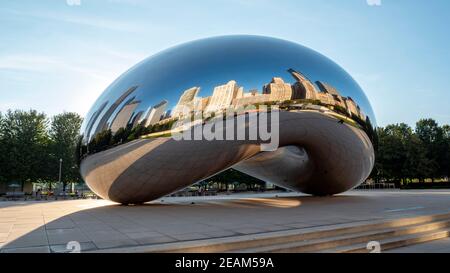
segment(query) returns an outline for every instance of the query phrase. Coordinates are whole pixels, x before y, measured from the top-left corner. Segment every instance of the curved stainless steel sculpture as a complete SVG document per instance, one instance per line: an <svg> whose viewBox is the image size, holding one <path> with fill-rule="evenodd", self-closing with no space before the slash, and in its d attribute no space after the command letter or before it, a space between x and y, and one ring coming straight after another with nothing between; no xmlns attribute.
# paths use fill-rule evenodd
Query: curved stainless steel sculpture
<svg viewBox="0 0 450 273"><path fill-rule="evenodd" d="M186 187L231 167L253 176L286 188L316 195L328 195L343 192L360 184L369 176L374 163L373 149L375 118L369 102L358 84L339 66L319 53L292 42L260 36L222 36L190 42L161 52L137 64L114 81L97 100L89 112L82 126L79 146L81 174L91 189L101 197L122 203L140 203L152 200Z"/></svg>

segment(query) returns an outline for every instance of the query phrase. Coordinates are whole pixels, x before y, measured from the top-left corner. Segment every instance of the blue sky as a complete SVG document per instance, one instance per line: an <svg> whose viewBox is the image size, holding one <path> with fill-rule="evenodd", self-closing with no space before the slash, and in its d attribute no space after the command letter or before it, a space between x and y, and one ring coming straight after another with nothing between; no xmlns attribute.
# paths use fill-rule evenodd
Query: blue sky
<svg viewBox="0 0 450 273"><path fill-rule="evenodd" d="M450 0L421 1L417 0L382 0L379 6L368 5L366 0L202 0L167 0L163 1L125 0L80 0L80 5L68 5L78 0L2 0L0 6L0 112L9 108L36 109L52 115L64 111L75 111L84 116L100 93L117 77L128 68L144 58L168 47L191 40L212 36L232 34L251 34L271 36L293 41L309 47L331 58L351 74L365 91L373 107L379 127L391 123L405 122L412 125L420 118L430 117L435 119L441 124L450 122L450 37L448 29L450 25Z"/></svg>

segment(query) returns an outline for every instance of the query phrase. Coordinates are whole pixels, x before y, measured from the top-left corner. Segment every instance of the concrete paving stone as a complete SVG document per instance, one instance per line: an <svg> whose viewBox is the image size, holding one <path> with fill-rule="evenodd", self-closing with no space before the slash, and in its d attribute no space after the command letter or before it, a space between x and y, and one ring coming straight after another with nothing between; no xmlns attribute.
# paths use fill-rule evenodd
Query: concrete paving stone
<svg viewBox="0 0 450 273"><path fill-rule="evenodd" d="M164 235L158 232L154 232L154 231L152 232L126 232L125 235L132 239L137 239L149 237L155 237L162 236Z"/></svg>
<svg viewBox="0 0 450 273"><path fill-rule="evenodd" d="M297 222L299 223L288 223L283 225L290 228L301 228L310 227L311 225L312 224L301 222Z"/></svg>
<svg viewBox="0 0 450 273"><path fill-rule="evenodd" d="M13 239L26 236L28 237L45 236L46 236L46 233L44 229L43 228L39 228L33 229L21 228L23 229L13 229L10 231L8 237L10 241L11 237Z"/></svg>
<svg viewBox="0 0 450 273"><path fill-rule="evenodd" d="M244 227L240 228L235 228L231 230L235 232L237 233L244 234L253 234L267 232L264 230L259 228L253 227Z"/></svg>
<svg viewBox="0 0 450 273"><path fill-rule="evenodd" d="M138 245L138 244L135 240L129 239L120 239L116 240L93 240L93 242L97 248L101 249L112 248L120 247L133 246Z"/></svg>
<svg viewBox="0 0 450 273"><path fill-rule="evenodd" d="M65 229L70 230L77 229L89 240L105 247L113 246L121 247L120 243L127 244L151 244L169 242L180 240L191 240L275 231L279 229L308 228L313 230L344 222L351 224L360 223L365 220L382 220L438 213L450 212L448 204L450 190L398 191L400 190L362 191L357 190L345 193L334 197L318 198L296 193L280 193L276 203L283 206L275 206L273 200L260 200L273 197L274 193L252 194L236 194L228 196L202 197L164 197L164 203L156 201L140 206L119 206L105 200L85 200L41 202L23 202L26 206L18 203L0 202L0 244L4 244L4 248L35 247L40 244L61 246L68 239L63 236L57 236L52 231ZM236 209L235 203L251 205ZM425 208L411 210L407 208L416 207L419 205ZM287 204L293 204L293 200L300 203L294 206L285 206ZM441 251L443 247L435 245L433 249ZM42 218L46 225L38 227ZM397 210L390 213L386 210ZM50 240L56 244L49 243Z"/></svg>
<svg viewBox="0 0 450 273"><path fill-rule="evenodd" d="M175 239L183 241L188 240L194 240L210 238L211 237L206 234L195 232L193 233L175 234L171 234L171 237L175 238Z"/></svg>
<svg viewBox="0 0 450 273"><path fill-rule="evenodd" d="M74 229L57 229L47 230L47 234L49 245L65 244L71 241L85 242L89 242L90 240L81 229L77 228L72 228Z"/></svg>
<svg viewBox="0 0 450 273"><path fill-rule="evenodd" d="M9 224L11 225L5 225L0 227L0 233L3 233L10 232L10 231L13 226L13 224Z"/></svg>
<svg viewBox="0 0 450 273"><path fill-rule="evenodd" d="M87 234L94 232L109 231L114 232L112 231L117 231L108 225L104 224L99 224L101 225L80 225L78 226L81 230Z"/></svg>
<svg viewBox="0 0 450 273"><path fill-rule="evenodd" d="M132 227L126 228L113 228L116 230L123 233L140 233L151 232L151 229L147 227L143 227L138 226L131 228Z"/></svg>
<svg viewBox="0 0 450 273"><path fill-rule="evenodd" d="M278 225L262 225L257 227L259 228L266 231L278 231L292 229L291 227Z"/></svg>
<svg viewBox="0 0 450 273"><path fill-rule="evenodd" d="M16 248L0 249L0 253L50 253L50 248L47 246L40 246L36 247L24 247Z"/></svg>
<svg viewBox="0 0 450 273"><path fill-rule="evenodd" d="M41 246L48 245L48 241L46 236L44 235L46 234L35 234L31 233L21 236L17 236L19 237L10 234L7 239L7 244L3 247L6 248L11 248L28 247Z"/></svg>
<svg viewBox="0 0 450 273"><path fill-rule="evenodd" d="M14 224L11 230L24 229L28 229L30 230L39 228L43 226L43 224L33 224L27 223L29 224Z"/></svg>
<svg viewBox="0 0 450 273"><path fill-rule="evenodd" d="M215 231L204 232L200 232L211 238L225 237L232 236L241 235L233 231L227 230L213 230Z"/></svg>
<svg viewBox="0 0 450 273"><path fill-rule="evenodd" d="M141 245L153 244L157 244L173 242L177 241L177 239L170 237L162 235L163 236L153 236L149 237L135 238L134 241Z"/></svg>
<svg viewBox="0 0 450 273"><path fill-rule="evenodd" d="M57 221L53 221L45 224L47 230L48 229L64 229L64 228L68 229L73 228L76 226L74 222L70 221L61 221L55 220Z"/></svg>
<svg viewBox="0 0 450 273"><path fill-rule="evenodd" d="M102 230L100 231L84 232L88 238L92 240L93 241L101 241L120 240L126 240L130 238L125 235L126 234L113 230Z"/></svg>

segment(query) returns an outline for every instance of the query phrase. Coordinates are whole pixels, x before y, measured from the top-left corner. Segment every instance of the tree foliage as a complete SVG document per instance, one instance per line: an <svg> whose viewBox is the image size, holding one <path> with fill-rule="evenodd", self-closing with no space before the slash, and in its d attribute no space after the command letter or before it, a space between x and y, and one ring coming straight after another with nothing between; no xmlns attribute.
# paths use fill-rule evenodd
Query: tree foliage
<svg viewBox="0 0 450 273"><path fill-rule="evenodd" d="M146 127L142 124L119 129L114 135L109 129L99 133L87 145L82 145L82 137L78 134L83 119L76 113L64 113L57 115L50 119L43 113L32 110L27 111L19 110L9 110L5 113L0 113L0 183L15 183L22 184L27 181L57 181L59 177L59 160L62 159L62 179L64 183L81 181L77 164L80 160L78 156L101 151L113 146L133 140L147 134L169 130L175 120L165 124L157 124ZM426 179L448 179L450 163L450 125L439 126L433 119L420 119L414 129L403 123L389 125L383 128L378 128L374 133L376 152L376 162L371 177L377 180L392 181L396 183L408 183L414 180L424 181ZM258 184L260 181L231 169L208 179L208 181L223 183L245 182Z"/></svg>
<svg viewBox="0 0 450 273"><path fill-rule="evenodd" d="M58 166L60 160L62 160L61 169L61 178L64 190L66 185L69 182L76 182L80 180L80 177L75 156L79 131L83 119L77 113L72 113L64 112L64 113L57 115L52 118L51 124L49 132L50 144L49 154L52 165ZM53 172L52 180L56 180L60 178L55 176L56 172Z"/></svg>
<svg viewBox="0 0 450 273"><path fill-rule="evenodd" d="M9 110L4 114L0 114L0 182L5 183L9 183L13 182L23 184L28 181L34 182L39 181L55 181L58 179L59 157L67 164L63 164L63 177L65 182L79 181L78 169L74 169L75 151L75 145L81 122L81 118L76 113L65 113L56 116L50 121L44 113L40 113L34 110L25 111L21 110Z"/></svg>
<svg viewBox="0 0 450 273"><path fill-rule="evenodd" d="M449 165L450 147L449 126L445 125L441 127L432 119L421 119L416 124L415 130L403 123L391 125L377 129L378 143L378 147L376 155L376 164L373 172L371 176L376 180L385 179L383 180L393 181L398 184L401 182L407 183L415 179L422 181L426 179L445 178L449 178Z"/></svg>

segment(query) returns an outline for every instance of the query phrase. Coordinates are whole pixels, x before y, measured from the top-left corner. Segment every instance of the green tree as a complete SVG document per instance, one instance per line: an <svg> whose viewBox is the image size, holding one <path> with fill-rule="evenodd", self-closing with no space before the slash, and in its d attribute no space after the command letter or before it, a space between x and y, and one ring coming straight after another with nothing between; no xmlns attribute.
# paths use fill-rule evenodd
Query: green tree
<svg viewBox="0 0 450 273"><path fill-rule="evenodd" d="M130 136L130 131L128 127L122 127L117 130L117 131L114 135L112 139L112 143L114 144L118 144L123 143L127 141L129 134Z"/></svg>
<svg viewBox="0 0 450 273"><path fill-rule="evenodd" d="M405 144L406 159L403 165L403 169L404 177L412 179L417 178L421 181L428 177L433 176L433 164L431 160L427 156L427 152L425 147L420 139L415 134L411 134L407 140Z"/></svg>
<svg viewBox="0 0 450 273"><path fill-rule="evenodd" d="M252 186L256 184L261 186L265 185L264 181L262 181L256 178L241 172L234 169L230 168L205 180L208 183L218 183L223 186L225 184L227 189L229 184L240 183L246 184L248 188L252 188Z"/></svg>
<svg viewBox="0 0 450 273"><path fill-rule="evenodd" d="M3 128L4 120L3 115L0 111L0 184L6 182L6 178L4 176L6 171L5 167L5 158L6 148L7 148L4 142L3 131L4 131Z"/></svg>
<svg viewBox="0 0 450 273"><path fill-rule="evenodd" d="M94 153L102 151L108 149L112 144L112 133L110 129L106 130L104 130L100 132L89 142L88 147L89 153Z"/></svg>
<svg viewBox="0 0 450 273"><path fill-rule="evenodd" d="M450 176L450 125L444 125L443 127L442 125L443 140L442 149L445 151L440 163L442 167L442 174L448 179Z"/></svg>
<svg viewBox="0 0 450 273"><path fill-rule="evenodd" d="M22 190L25 181L34 181L47 175L45 165L48 160L48 155L47 151L49 143L49 140L46 128L47 126L47 119L45 115L34 110L25 111L17 110L8 110L6 114L2 119L2 125L0 129L0 133L2 141L3 150L1 159L2 173L3 179L8 182L15 181L22 183Z"/></svg>
<svg viewBox="0 0 450 273"><path fill-rule="evenodd" d="M51 162L53 173L52 179L56 180L59 179L59 160L62 159L61 178L63 185L63 189L65 192L67 183L72 182L78 182L81 180L77 166L76 153L77 142L79 137L79 132L82 122L82 118L77 113L65 112L64 113L57 115L52 118L51 124L49 132L51 143L50 151L51 153Z"/></svg>
<svg viewBox="0 0 450 273"><path fill-rule="evenodd" d="M430 161L429 177L433 179L434 178L440 176L444 176L445 168L442 163L445 157L446 151L445 146L445 142L443 136L443 131L441 127L439 127L436 121L432 119L421 119L416 123L416 127L415 131L417 136L422 142L426 150L426 156Z"/></svg>
<svg viewBox="0 0 450 273"><path fill-rule="evenodd" d="M401 178L403 178L403 174L402 170L403 166L403 162L405 162L406 158L404 143L402 140L405 137L403 136L408 130L402 125L390 125L385 128L378 128L378 149L376 157L376 168L379 177L391 181L393 181L399 186Z"/></svg>

